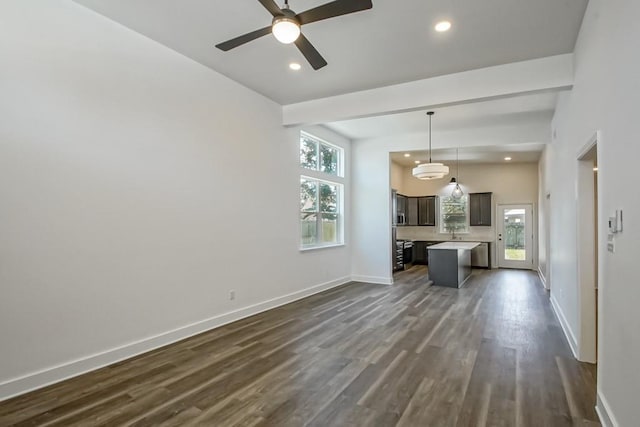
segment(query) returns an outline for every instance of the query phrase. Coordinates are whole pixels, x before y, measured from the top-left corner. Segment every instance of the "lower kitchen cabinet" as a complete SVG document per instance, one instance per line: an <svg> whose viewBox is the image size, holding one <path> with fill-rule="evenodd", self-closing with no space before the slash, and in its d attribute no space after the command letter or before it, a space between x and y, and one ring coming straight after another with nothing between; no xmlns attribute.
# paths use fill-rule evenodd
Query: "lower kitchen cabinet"
<svg viewBox="0 0 640 427"><path fill-rule="evenodd" d="M442 242L424 241L414 241L413 244L413 264L428 265L428 252L427 247Z"/></svg>

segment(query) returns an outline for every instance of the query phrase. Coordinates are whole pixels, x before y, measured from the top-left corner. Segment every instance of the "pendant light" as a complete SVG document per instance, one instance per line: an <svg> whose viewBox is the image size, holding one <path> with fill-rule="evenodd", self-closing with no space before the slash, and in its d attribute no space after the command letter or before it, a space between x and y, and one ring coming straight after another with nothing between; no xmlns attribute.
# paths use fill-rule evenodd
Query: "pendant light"
<svg viewBox="0 0 640 427"><path fill-rule="evenodd" d="M451 178L451 183L455 183L456 184L451 194L451 197L457 200L462 198L464 194L460 186L455 177ZM456 149L456 175L459 179L459 162L458 149Z"/></svg>
<svg viewBox="0 0 640 427"><path fill-rule="evenodd" d="M449 173L449 168L441 163L432 163L431 154L431 128L432 116L435 114L432 110L426 113L429 118L429 163L420 164L420 165L414 168L412 172L414 177L423 180L439 179L442 178Z"/></svg>

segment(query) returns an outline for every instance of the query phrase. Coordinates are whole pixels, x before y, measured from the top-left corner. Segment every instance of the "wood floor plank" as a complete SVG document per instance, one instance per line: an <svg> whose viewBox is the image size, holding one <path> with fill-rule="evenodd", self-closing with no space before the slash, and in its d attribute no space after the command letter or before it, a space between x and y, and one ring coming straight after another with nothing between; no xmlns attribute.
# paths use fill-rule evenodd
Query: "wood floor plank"
<svg viewBox="0 0 640 427"><path fill-rule="evenodd" d="M0 426L118 426L122 425L203 426L382 426L599 426L595 410L596 367L575 361L549 304L548 296L534 272L507 270L477 270L463 289L433 287L428 280L425 267L418 266L396 275L393 287L354 282L224 326L46 388L0 403Z"/></svg>

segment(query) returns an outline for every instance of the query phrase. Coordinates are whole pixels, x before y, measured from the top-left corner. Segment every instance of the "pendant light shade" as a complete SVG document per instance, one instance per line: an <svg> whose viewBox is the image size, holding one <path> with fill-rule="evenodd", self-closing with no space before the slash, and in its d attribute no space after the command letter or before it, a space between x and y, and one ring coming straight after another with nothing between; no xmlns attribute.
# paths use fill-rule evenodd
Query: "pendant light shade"
<svg viewBox="0 0 640 427"><path fill-rule="evenodd" d="M419 179L426 180L436 179L440 179L449 173L449 168L441 163L425 163L420 165L413 169L413 176Z"/></svg>
<svg viewBox="0 0 640 427"><path fill-rule="evenodd" d="M429 117L429 163L420 164L412 170L413 177L423 180L427 180L438 179L442 178L449 173L449 167L441 163L433 163L431 157L431 120L435 112L431 111L426 113Z"/></svg>
<svg viewBox="0 0 640 427"><path fill-rule="evenodd" d="M456 184L456 185L453 191L452 192L451 197L453 197L455 199L460 199L464 194L459 184Z"/></svg>
<svg viewBox="0 0 640 427"><path fill-rule="evenodd" d="M451 193L451 197L455 199L461 199L464 194L460 186L455 177L453 177L450 183L455 183L455 187ZM459 162L458 149L456 149L456 174L459 179Z"/></svg>

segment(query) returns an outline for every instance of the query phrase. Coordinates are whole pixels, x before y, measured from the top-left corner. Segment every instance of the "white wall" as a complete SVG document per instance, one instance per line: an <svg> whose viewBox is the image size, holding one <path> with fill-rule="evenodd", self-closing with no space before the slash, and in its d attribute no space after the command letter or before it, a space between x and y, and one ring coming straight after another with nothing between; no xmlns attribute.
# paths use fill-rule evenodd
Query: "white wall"
<svg viewBox="0 0 640 427"><path fill-rule="evenodd" d="M538 168L536 163L505 163L495 164L460 164L459 183L465 194L480 192L492 192L493 201L492 212L492 227L470 227L469 234L460 235L466 240L496 241L496 204L532 204L535 211L538 195ZM450 178L456 174L455 163L448 165L450 169L450 174L442 180L419 180L413 177L411 167L403 168L402 185L399 189L400 193L410 196L424 196L428 195L449 196L453 188L449 183ZM398 227L397 238L428 240L446 239L451 237L450 233L440 233L440 227L420 226L422 227ZM497 266L497 259L494 244L492 256L492 265Z"/></svg>
<svg viewBox="0 0 640 427"><path fill-rule="evenodd" d="M548 222L550 218L551 201L550 194L550 163L549 159L553 147L550 145L546 145L541 155L538 165L538 185L539 191L537 204L538 208L538 270L542 279L545 288L549 289L550 285L549 266L549 251L550 247L549 243L550 237Z"/></svg>
<svg viewBox="0 0 640 427"><path fill-rule="evenodd" d="M401 190L404 186L404 168L396 162L391 161L390 166L390 181L392 189Z"/></svg>
<svg viewBox="0 0 640 427"><path fill-rule="evenodd" d="M351 262L349 246L301 253L298 249L299 227L298 129L283 129L280 106L195 62L68 0L7 0L0 7L0 399L105 364L349 279ZM350 156L349 142L320 127L309 132L343 146ZM228 301L229 289L236 290L236 300Z"/></svg>
<svg viewBox="0 0 640 427"><path fill-rule="evenodd" d="M573 92L560 96L553 124L557 136L553 144L551 171L552 216L551 221L551 290L552 296L574 334L579 336L577 281L576 276L576 210L577 154L598 129L602 131L598 146L600 216L599 255L599 302L600 312L598 381L599 411L608 415L617 426L636 426L639 414L640 374L637 365L640 355L640 313L636 307L640 298L638 283L638 256L637 245L640 240L640 200L634 192L640 175L637 165L640 152L637 112L640 95L640 57L638 53L640 2L633 0L590 0L575 52L575 76ZM606 252L606 219L616 209L624 209L625 230L615 238L616 253Z"/></svg>

